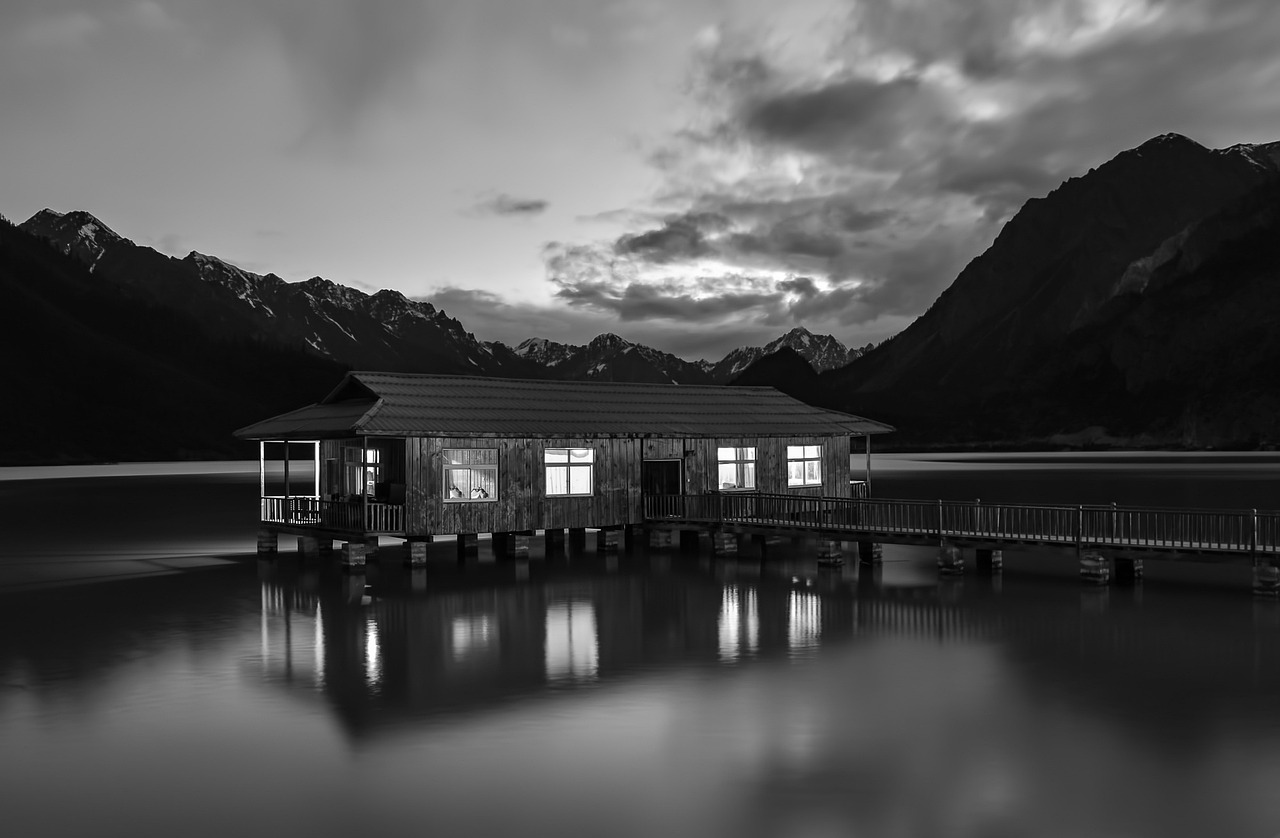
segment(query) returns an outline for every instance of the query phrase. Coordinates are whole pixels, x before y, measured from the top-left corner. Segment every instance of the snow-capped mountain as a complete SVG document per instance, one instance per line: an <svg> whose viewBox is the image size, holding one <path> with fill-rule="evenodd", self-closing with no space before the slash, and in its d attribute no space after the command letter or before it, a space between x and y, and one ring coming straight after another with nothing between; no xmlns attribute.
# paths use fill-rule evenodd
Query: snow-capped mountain
<svg viewBox="0 0 1280 838"><path fill-rule="evenodd" d="M785 346L794 349L820 371L840 366L856 355L834 338L797 328L764 346L736 349L721 361L687 361L669 353L610 334L601 334L584 346L531 337L512 348L500 342L483 342L429 302L410 299L395 290L382 290L372 294L318 277L292 284L275 275L251 272L216 256L193 251L179 260L125 239L87 211L60 213L46 208L19 226L22 230L51 242L56 249L88 266L92 272L153 304L170 307L198 319L212 336L252 339L307 351L356 368L404 371L466 373L503 376L674 383L727 383L753 363Z"/></svg>
<svg viewBox="0 0 1280 838"><path fill-rule="evenodd" d="M728 382L739 375L755 362L786 347L795 351L807 360L817 373L842 367L863 353L863 349L850 349L831 335L816 335L803 327L797 327L762 347L744 347L732 351L718 362L702 362L709 365L708 374L717 382Z"/></svg>

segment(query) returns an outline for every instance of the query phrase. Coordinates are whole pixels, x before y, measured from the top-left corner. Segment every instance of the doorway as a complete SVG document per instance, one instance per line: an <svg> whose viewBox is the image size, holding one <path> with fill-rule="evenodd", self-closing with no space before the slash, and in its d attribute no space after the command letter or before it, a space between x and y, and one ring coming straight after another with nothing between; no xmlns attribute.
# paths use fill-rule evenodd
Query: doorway
<svg viewBox="0 0 1280 838"><path fill-rule="evenodd" d="M683 495L682 463L678 458L668 460L646 460L642 462L641 476L642 492L643 496L666 495Z"/></svg>

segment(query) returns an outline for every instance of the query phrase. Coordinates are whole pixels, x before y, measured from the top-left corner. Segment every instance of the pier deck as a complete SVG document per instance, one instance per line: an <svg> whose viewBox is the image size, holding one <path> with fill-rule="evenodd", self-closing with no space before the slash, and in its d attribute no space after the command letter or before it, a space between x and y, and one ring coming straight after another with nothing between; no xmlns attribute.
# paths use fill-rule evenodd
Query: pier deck
<svg viewBox="0 0 1280 838"><path fill-rule="evenodd" d="M1280 511L1187 509L1083 505L1073 506L878 499L847 499L757 494L721 493L717 494L648 496L644 507L648 526L697 527L746 532L793 533L838 540L917 544L937 544L945 541L957 544L1000 548L1020 545L1072 547L1082 550L1178 554L1196 554L1212 560L1249 559L1280 554Z"/></svg>

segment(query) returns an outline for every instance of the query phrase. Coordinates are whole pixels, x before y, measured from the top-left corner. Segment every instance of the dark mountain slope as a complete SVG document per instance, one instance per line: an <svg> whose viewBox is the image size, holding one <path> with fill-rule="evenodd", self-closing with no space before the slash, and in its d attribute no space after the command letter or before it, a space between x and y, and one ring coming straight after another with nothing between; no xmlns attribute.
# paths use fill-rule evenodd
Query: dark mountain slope
<svg viewBox="0 0 1280 838"><path fill-rule="evenodd" d="M127 459L176 459L250 454L229 437L230 429L311 400L340 376L343 368L333 362L246 339L214 340L205 337L198 321L140 297L129 289L103 282L79 262L5 222L0 222L0 293L6 301L6 328L0 331L0 349L9 360L0 462L76 462Z"/></svg>
<svg viewBox="0 0 1280 838"><path fill-rule="evenodd" d="M916 413L941 396L969 401L1004 390L1028 369L1028 361L1089 323L1120 290L1127 273L1140 272L1162 244L1278 175L1273 159L1253 146L1211 151L1179 135L1164 135L1123 153L1082 177L1070 179L1043 199L1031 199L1004 228L989 249L971 261L928 311L907 329L828 379L832 386L850 392L879 395L876 401Z"/></svg>

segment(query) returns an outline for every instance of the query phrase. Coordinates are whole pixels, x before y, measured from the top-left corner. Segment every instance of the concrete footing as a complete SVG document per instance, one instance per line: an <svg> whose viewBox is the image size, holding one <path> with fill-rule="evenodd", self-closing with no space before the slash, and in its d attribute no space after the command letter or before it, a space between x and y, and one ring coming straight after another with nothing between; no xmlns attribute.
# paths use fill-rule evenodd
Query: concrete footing
<svg viewBox="0 0 1280 838"><path fill-rule="evenodd" d="M260 528L257 537L257 553L259 557L268 558L274 558L278 552L278 535L275 531L264 528Z"/></svg>
<svg viewBox="0 0 1280 838"><path fill-rule="evenodd" d="M461 560L478 556L478 535L475 533L459 533L456 538L457 559Z"/></svg>
<svg viewBox="0 0 1280 838"><path fill-rule="evenodd" d="M406 543L406 553L405 564L411 567L422 567L426 565L430 541L429 535L426 539L415 539L411 540Z"/></svg>
<svg viewBox="0 0 1280 838"><path fill-rule="evenodd" d="M544 548L544 555L548 557L564 553L566 545L566 533L564 529L548 529L543 532Z"/></svg>
<svg viewBox="0 0 1280 838"><path fill-rule="evenodd" d="M946 576L955 575L962 575L964 571L964 560L963 553L960 547L944 540L939 546L937 558L939 573Z"/></svg>
<svg viewBox="0 0 1280 838"><path fill-rule="evenodd" d="M820 539L817 543L817 559L820 564L843 564L843 554L841 542L828 539Z"/></svg>
<svg viewBox="0 0 1280 838"><path fill-rule="evenodd" d="M985 576L1002 573L1003 564L1003 550L988 548L980 548L975 551L975 565L977 573Z"/></svg>
<svg viewBox="0 0 1280 838"><path fill-rule="evenodd" d="M585 528L570 528L567 530L566 541L567 549L570 555L579 555L585 552L587 539Z"/></svg>
<svg viewBox="0 0 1280 838"><path fill-rule="evenodd" d="M675 545L675 536L672 530L667 530L651 529L648 535L648 544L651 549L665 550L670 549Z"/></svg>
<svg viewBox="0 0 1280 838"><path fill-rule="evenodd" d="M1085 550L1080 554L1079 565L1079 573L1082 580L1087 583L1103 585L1109 583L1111 576L1111 565L1109 559L1096 550Z"/></svg>
<svg viewBox="0 0 1280 838"><path fill-rule="evenodd" d="M644 543L645 535L645 530L642 524L628 524L623 526L623 545L626 552L633 552Z"/></svg>
<svg viewBox="0 0 1280 838"><path fill-rule="evenodd" d="M603 528L597 531L597 552L616 552L622 548L623 544L623 534L622 530L619 526L618 528Z"/></svg>
<svg viewBox="0 0 1280 838"><path fill-rule="evenodd" d="M1252 587L1255 595L1273 597L1280 596L1280 566L1277 566L1275 559L1266 559L1255 562L1253 569L1253 578Z"/></svg>
<svg viewBox="0 0 1280 838"><path fill-rule="evenodd" d="M362 573L365 568L367 557L367 545L360 542L345 542L342 547L340 555L340 564L343 569L350 572Z"/></svg>
<svg viewBox="0 0 1280 838"><path fill-rule="evenodd" d="M739 550L738 537L736 533L718 531L711 534L712 554L718 557L737 557Z"/></svg>

